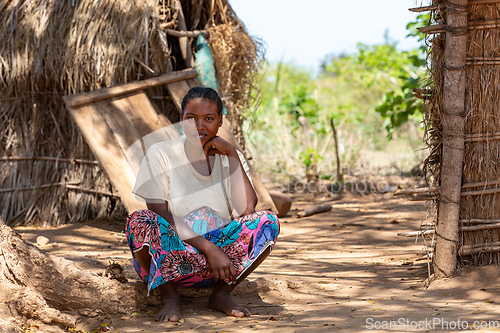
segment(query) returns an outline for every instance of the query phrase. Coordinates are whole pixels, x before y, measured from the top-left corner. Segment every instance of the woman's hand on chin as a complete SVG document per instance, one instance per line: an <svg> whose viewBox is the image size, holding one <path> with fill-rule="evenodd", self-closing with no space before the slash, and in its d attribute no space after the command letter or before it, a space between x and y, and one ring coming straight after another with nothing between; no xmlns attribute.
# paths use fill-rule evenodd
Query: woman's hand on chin
<svg viewBox="0 0 500 333"><path fill-rule="evenodd" d="M221 137L220 136L216 136L206 142L203 148L205 156L214 155L216 154L229 156L236 157L238 156L235 147L230 143Z"/></svg>

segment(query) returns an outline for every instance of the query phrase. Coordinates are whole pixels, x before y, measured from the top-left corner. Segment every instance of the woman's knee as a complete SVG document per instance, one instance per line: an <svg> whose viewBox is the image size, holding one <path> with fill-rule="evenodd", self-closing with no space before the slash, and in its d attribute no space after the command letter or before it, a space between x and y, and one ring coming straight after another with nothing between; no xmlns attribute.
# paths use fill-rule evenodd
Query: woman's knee
<svg viewBox="0 0 500 333"><path fill-rule="evenodd" d="M268 223L276 225L278 229L278 233L280 228L280 223L278 218L276 214L270 210L266 210L268 211L263 211L265 215L265 216L268 220Z"/></svg>
<svg viewBox="0 0 500 333"><path fill-rule="evenodd" d="M138 210L131 213L128 217L126 221L125 228L127 232L130 232L130 229L132 229L136 226L145 222L158 219L158 215L154 212L146 209L141 209L143 210Z"/></svg>
<svg viewBox="0 0 500 333"><path fill-rule="evenodd" d="M157 218L157 214L154 212L150 210L146 209L143 209L132 212L128 217L126 223L128 224L132 222L140 220L141 221L145 219L152 218Z"/></svg>

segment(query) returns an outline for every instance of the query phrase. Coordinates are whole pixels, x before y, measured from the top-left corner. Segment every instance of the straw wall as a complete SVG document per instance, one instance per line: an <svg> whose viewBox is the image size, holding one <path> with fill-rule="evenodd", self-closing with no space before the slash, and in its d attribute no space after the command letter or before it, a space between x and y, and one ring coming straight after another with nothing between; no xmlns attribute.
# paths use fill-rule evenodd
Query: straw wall
<svg viewBox="0 0 500 333"><path fill-rule="evenodd" d="M464 70L466 81L464 123L464 134L457 133L465 139L461 188L461 198L459 202L459 214L458 256L460 265L500 264L500 104L500 4L494 3L475 4L470 0L467 7L468 19L468 28L462 32L467 35L466 65ZM430 203L431 215L439 216L439 203L446 198L440 190L442 176L448 169L442 165L443 135L443 78L445 67L444 51L446 31L444 24L450 7L443 1L432 10L433 26L426 30L430 47L429 59L431 74L431 81L428 86L431 98L426 103L425 115L426 139L431 153L426 162L426 169L430 177L432 197L436 199Z"/></svg>
<svg viewBox="0 0 500 333"><path fill-rule="evenodd" d="M52 225L106 216L125 216L125 210L115 194L107 176L99 165L64 106L62 96L147 78L167 72L184 68L177 38L166 34L166 29L177 29L177 14L172 0L143 0L139 1L117 0L102 1L54 0L30 1L26 0L0 2L0 99L0 213L10 226L36 223ZM248 46L251 40L225 0L209 1L187 1L182 1L188 29L217 29L220 25L238 28L225 36L227 49L234 48L235 42L243 38ZM228 109L233 121L233 128L238 128L239 108L246 105L250 86L246 81L257 64L255 45L248 51L248 56L242 56L236 61L252 63L237 75L218 73L221 77L230 77L232 83L224 86L223 97L238 96L238 102ZM178 116L164 88L147 91L158 110L176 122ZM216 70L225 65L218 61Z"/></svg>
<svg viewBox="0 0 500 333"><path fill-rule="evenodd" d="M500 223L500 165L500 138L493 139L496 134L500 134L500 36L500 27L483 28L478 26L486 21L495 20L498 25L500 18L500 4L469 5L469 24L472 28L469 33L467 52L468 60L466 83L467 87L466 96L465 134L466 136L463 183L468 187L463 190L460 213L463 228L483 223L470 223L469 220L495 220ZM460 238L461 244L465 248L470 248L480 252L461 257L465 263L482 264L500 264L500 252L481 252L496 242L500 241L500 229L490 228L484 230L470 231L463 231ZM470 193L477 190L477 194L464 196L465 192ZM473 186L475 182L482 182L477 186ZM489 57L494 62L486 62Z"/></svg>

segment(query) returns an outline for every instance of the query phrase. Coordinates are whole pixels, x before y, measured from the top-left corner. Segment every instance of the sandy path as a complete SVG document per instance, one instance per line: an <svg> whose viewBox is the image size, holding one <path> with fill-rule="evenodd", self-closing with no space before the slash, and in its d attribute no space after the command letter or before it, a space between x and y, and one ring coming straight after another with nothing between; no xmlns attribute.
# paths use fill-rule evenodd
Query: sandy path
<svg viewBox="0 0 500 333"><path fill-rule="evenodd" d="M281 219L281 233L276 247L266 262L235 290L237 300L251 309L253 314L250 318L234 319L206 308L206 303L210 290L181 290L183 323L156 323L152 318L153 309L140 313L92 319L81 323L80 328L102 327L100 331L113 332L246 332L253 331L276 332L318 332L342 329L355 332L378 327L382 332L391 319L393 331L407 331L420 325L423 332L443 327L468 324L470 329L476 320L476 328L486 328L489 321L500 321L500 269L496 266L465 269L461 275L453 279L433 283L430 288L423 288L421 282L427 278L427 262L416 260L424 255L421 239L417 244L414 239L398 237L397 232L416 230L425 215L425 205L386 195L349 197L334 201L303 195L295 197L294 210L310 204L327 202L333 205L333 211L301 219L290 216ZM83 267L101 273L111 258L126 266L126 275L132 281L136 280L127 246L121 233L123 223L106 221L96 221L83 224L71 225L48 229L18 228L24 239L34 241L39 234L50 238L50 243L44 249L75 260ZM40 326L40 330L60 332L56 327ZM57 247L50 246L56 241Z"/></svg>

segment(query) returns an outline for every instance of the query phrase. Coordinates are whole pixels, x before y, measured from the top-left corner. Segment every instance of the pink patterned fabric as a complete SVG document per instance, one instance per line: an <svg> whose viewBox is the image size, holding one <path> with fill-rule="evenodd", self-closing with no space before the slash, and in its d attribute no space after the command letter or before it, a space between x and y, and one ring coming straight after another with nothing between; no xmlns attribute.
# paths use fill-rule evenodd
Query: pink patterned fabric
<svg viewBox="0 0 500 333"><path fill-rule="evenodd" d="M139 250L144 246L148 247L152 259L149 273L145 271L134 258L134 266L141 279L148 283L148 292L165 282L173 280L177 287L208 287L214 285L214 278L205 256L190 245L180 240L171 225L160 216L149 210L140 210L131 214L127 220L126 231L128 240L132 253ZM227 224L209 207L203 207L189 214L183 220L197 232L207 230L201 236L212 242L224 251L235 267L239 276L251 265L266 248L273 248L279 233L279 222L275 214L270 211L261 211L235 219Z"/></svg>

